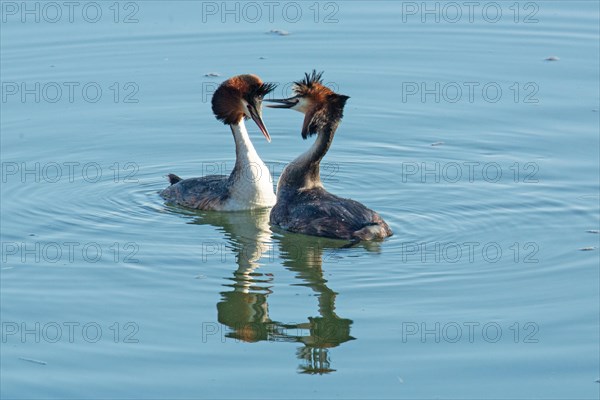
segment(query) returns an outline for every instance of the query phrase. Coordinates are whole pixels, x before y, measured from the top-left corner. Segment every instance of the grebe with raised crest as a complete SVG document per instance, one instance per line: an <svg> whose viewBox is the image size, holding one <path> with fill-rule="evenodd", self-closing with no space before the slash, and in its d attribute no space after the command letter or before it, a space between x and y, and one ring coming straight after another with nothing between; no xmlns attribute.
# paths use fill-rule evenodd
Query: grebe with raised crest
<svg viewBox="0 0 600 400"><path fill-rule="evenodd" d="M244 123L245 119L252 118L266 138L270 142L270 136L262 120L262 103L264 96L272 91L276 85L271 83L264 83L257 75L240 75L231 78L222 83L215 92L212 98L212 109L217 119L230 127L234 138L236 150L236 163L230 175L212 175L196 178L183 179L173 174L169 174L168 178L171 185L161 192L161 196L167 201L186 207L203 210L231 211L270 207L274 205L276 199L273 189L273 182L269 170L259 156L250 139Z"/></svg>
<svg viewBox="0 0 600 400"><path fill-rule="evenodd" d="M277 201L270 214L270 223L289 231L318 236L355 241L366 240L380 240L392 235L392 231L387 224L376 212L353 200L341 198L326 191L320 179L320 163L330 147L337 128L343 116L343 110L348 96L337 94L322 84L321 74L313 70L312 74L307 73L302 81L295 82L293 89L295 96L285 99L265 100L279 104L266 106L273 108L288 108L305 114L301 132L303 140L317 133L317 138L309 150L302 154L284 168L277 185Z"/></svg>

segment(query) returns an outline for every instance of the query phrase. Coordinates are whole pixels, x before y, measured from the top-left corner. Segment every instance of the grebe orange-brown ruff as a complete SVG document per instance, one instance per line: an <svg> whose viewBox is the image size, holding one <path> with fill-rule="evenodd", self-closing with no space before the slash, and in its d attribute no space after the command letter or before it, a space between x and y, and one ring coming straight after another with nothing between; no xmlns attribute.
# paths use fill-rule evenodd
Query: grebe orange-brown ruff
<svg viewBox="0 0 600 400"><path fill-rule="evenodd" d="M343 109L349 97L335 93L322 84L321 74L314 71L310 75L306 74L304 80L296 82L293 88L296 96L286 99L265 101L280 103L276 105L266 105L273 108L289 108L305 114L301 133L304 139L317 133L317 138L309 150L298 157L284 168L277 186L277 201L270 215L270 223L289 231L311 235L350 240L380 240L393 234L386 222L377 213L354 200L341 198L326 191L320 179L320 163L330 147L336 130L343 116Z"/></svg>
<svg viewBox="0 0 600 400"><path fill-rule="evenodd" d="M161 192L161 196L168 201L186 207L205 210L231 211L271 207L276 201L270 172L257 153L250 139L244 123L245 119L252 118L270 143L270 136L262 120L262 98L275 88L274 84L262 82L256 75L240 75L231 78L221 84L214 94L212 100L212 109L217 119L231 126L236 148L236 162L233 170L229 176L221 175L211 175L198 178L183 179L173 174L168 175L171 185Z"/></svg>

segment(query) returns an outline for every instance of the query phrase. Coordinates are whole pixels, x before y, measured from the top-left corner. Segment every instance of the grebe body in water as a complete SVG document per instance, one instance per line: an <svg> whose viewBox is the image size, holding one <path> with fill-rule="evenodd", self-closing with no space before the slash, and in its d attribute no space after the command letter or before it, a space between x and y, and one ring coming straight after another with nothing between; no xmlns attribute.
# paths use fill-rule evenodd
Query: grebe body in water
<svg viewBox="0 0 600 400"><path fill-rule="evenodd" d="M232 211L270 207L274 205L276 199L273 189L272 177L268 169L257 153L251 141L245 126L244 119L252 118L269 142L270 136L262 120L262 98L275 88L274 84L264 83L255 75L240 75L229 79L221 84L214 94L212 100L212 109L217 119L230 126L234 138L236 150L236 163L230 175L211 175L197 178L183 179L173 174L168 175L170 186L161 192L161 196L168 201L186 207L203 210Z"/></svg>
<svg viewBox="0 0 600 400"><path fill-rule="evenodd" d="M267 106L274 108L289 108L305 114L301 133L304 140L317 133L317 138L309 150L298 157L284 168L277 186L277 201L270 215L270 223L289 231L318 236L356 241L361 240L380 240L392 235L392 231L387 224L376 212L353 200L339 197L326 191L320 179L320 163L330 147L337 128L343 116L343 109L349 97L335 93L322 84L321 75L315 72L306 75L304 80L296 82L293 88L296 95L288 99L274 100L265 100L280 104Z"/></svg>

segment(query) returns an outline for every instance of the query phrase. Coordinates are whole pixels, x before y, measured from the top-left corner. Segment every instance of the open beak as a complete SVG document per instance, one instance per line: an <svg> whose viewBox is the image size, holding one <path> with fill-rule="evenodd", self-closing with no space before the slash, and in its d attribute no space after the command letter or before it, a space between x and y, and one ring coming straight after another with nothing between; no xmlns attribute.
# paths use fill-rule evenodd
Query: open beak
<svg viewBox="0 0 600 400"><path fill-rule="evenodd" d="M257 110L255 106L250 106L249 104L248 109L250 115L253 120L257 125L269 143L270 141L271 143L271 138L269 133L263 121L262 122L262 117L261 115Z"/></svg>
<svg viewBox="0 0 600 400"><path fill-rule="evenodd" d="M271 104L266 105L267 107L272 108L289 108L293 107L298 104L299 100L297 97L289 97L291 98L283 99L265 99L264 101L276 103L279 103L271 105Z"/></svg>

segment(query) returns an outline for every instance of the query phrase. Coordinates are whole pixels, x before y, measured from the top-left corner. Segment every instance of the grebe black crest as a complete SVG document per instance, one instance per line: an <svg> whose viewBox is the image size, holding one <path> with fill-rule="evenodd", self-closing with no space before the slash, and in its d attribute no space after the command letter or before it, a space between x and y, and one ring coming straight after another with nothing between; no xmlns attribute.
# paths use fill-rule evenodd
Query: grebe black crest
<svg viewBox="0 0 600 400"><path fill-rule="evenodd" d="M392 231L387 224L377 213L354 200L341 198L326 191L320 179L320 163L329 149L338 126L343 116L343 112L348 96L337 94L322 84L322 73L314 71L310 74L306 73L303 80L295 82L293 87L294 95L288 99L266 100L277 104L267 106L273 108L287 108L302 112L305 116L300 133L304 139L316 134L317 138L310 148L285 167L277 186L277 201L270 214L270 223L286 230L310 235L349 240L380 240L392 235Z"/></svg>
<svg viewBox="0 0 600 400"><path fill-rule="evenodd" d="M212 109L217 119L230 127L234 138L236 150L236 163L230 175L211 175L198 178L183 179L174 174L168 174L170 185L160 193L163 198L172 203L191 208L205 210L231 211L270 207L275 203L271 174L257 153L249 137L244 121L250 118L254 121L265 137L270 142L271 138L262 118L262 103L264 96L272 91L276 85L263 82L257 75L240 75L231 78L222 83L215 92L212 99Z"/></svg>

